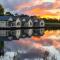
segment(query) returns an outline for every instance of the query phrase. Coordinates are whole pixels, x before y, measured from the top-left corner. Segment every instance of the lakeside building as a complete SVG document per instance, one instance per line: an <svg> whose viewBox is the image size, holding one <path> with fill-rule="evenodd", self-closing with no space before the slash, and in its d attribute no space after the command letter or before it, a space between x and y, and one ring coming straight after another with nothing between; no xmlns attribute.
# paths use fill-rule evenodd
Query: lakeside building
<svg viewBox="0 0 60 60"><path fill-rule="evenodd" d="M44 29L34 29L35 27L44 27L44 25L45 24L43 20L39 20L37 18L34 17L33 18L26 15L26 16L0 16L0 40L19 40L19 38L26 38L26 37L31 37L31 36L42 36L44 33L43 33ZM29 27L34 27L33 29L24 29L24 28L26 28L26 27L29 28ZM18 28L21 28L22 27L23 29L18 29ZM16 29L17 28L17 29Z"/></svg>

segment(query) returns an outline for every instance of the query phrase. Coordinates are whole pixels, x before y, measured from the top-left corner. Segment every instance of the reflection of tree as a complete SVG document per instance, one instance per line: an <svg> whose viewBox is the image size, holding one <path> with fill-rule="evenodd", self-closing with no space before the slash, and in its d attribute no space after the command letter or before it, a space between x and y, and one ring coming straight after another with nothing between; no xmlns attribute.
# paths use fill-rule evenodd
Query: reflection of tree
<svg viewBox="0 0 60 60"><path fill-rule="evenodd" d="M0 48L4 47L4 44L2 40L0 43Z"/></svg>
<svg viewBox="0 0 60 60"><path fill-rule="evenodd" d="M47 51L45 51L43 59L45 60L49 60L46 58L49 56L49 52Z"/></svg>
<svg viewBox="0 0 60 60"><path fill-rule="evenodd" d="M4 42L2 41L0 41L0 56L3 55L4 55Z"/></svg>

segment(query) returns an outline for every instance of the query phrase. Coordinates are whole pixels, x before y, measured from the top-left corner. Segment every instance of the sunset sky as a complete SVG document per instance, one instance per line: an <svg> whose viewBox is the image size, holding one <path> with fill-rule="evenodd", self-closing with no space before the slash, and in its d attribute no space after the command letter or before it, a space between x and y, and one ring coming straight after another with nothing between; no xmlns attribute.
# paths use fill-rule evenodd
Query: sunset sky
<svg viewBox="0 0 60 60"><path fill-rule="evenodd" d="M24 14L22 13L30 15L35 15L45 17L49 17L49 16L53 17L57 17L57 15L59 19L60 13L60 0L0 0L0 2L4 7L6 12L7 11L11 11L12 13L15 12L16 14L16 12L20 14Z"/></svg>

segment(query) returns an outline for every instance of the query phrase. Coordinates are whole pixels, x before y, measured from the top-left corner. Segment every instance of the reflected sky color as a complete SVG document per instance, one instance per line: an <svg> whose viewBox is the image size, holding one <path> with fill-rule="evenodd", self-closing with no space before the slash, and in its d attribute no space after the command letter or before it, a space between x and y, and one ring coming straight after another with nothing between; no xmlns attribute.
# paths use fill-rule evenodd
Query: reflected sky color
<svg viewBox="0 0 60 60"><path fill-rule="evenodd" d="M35 36L34 38L34 36L31 38L27 38L18 40L17 42L18 44L23 46L27 47L31 46L29 47L34 48L40 49L40 47L42 47L46 42L47 47L48 45L49 44L52 42L52 45L50 46L54 46L56 48L60 48L60 30L53 30L49 31L47 30L43 36L37 36L39 37ZM41 43L41 41L43 42L45 43ZM49 42L49 41L50 41L51 42Z"/></svg>
<svg viewBox="0 0 60 60"><path fill-rule="evenodd" d="M52 31L47 30L47 32L46 30L44 35L40 37L35 37L37 38L33 37L32 36L33 39L38 40L46 39L50 39L54 40L52 39L60 40L60 30L50 30Z"/></svg>
<svg viewBox="0 0 60 60"><path fill-rule="evenodd" d="M59 48L60 48L60 41L59 43L60 39L60 30L53 30L49 31L47 30L43 36L39 37L33 37L31 38L35 41L47 40L45 41L52 40L53 44L54 47Z"/></svg>

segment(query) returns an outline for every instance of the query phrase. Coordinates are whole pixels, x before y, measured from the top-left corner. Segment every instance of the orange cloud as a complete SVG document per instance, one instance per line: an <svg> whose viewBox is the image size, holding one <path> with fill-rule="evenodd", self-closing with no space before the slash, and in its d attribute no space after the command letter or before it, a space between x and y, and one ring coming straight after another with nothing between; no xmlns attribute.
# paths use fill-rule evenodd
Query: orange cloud
<svg viewBox="0 0 60 60"><path fill-rule="evenodd" d="M49 10L37 8L33 8L35 9L25 11L25 14L30 15L34 15L46 18L50 18L48 17L53 18L60 18L60 9L53 9Z"/></svg>
<svg viewBox="0 0 60 60"><path fill-rule="evenodd" d="M60 18L60 1L58 0L32 0L31 2L25 3L20 4L15 7L16 10L23 10L25 14L30 15L34 15L43 17L48 18L49 17L53 18L57 17L55 18ZM40 5L46 6L42 3L47 2L53 3L52 4L52 7L50 9L48 4L50 3L47 3L46 3L49 9L45 8L41 8L42 6ZM26 8L28 9L26 10L23 9L25 9ZM31 8L30 10L27 8ZM32 8L33 6L35 8ZM36 8L36 6L37 6L37 7ZM57 10L57 8L58 8L58 9ZM50 4L50 5L51 5L51 4Z"/></svg>
<svg viewBox="0 0 60 60"><path fill-rule="evenodd" d="M54 4L53 3L53 8L57 8L60 7L60 0L56 0Z"/></svg>
<svg viewBox="0 0 60 60"><path fill-rule="evenodd" d="M41 14L41 16L45 14L46 14L45 10L38 8L36 8L31 10L25 11L26 14L31 15L35 15L40 16Z"/></svg>

